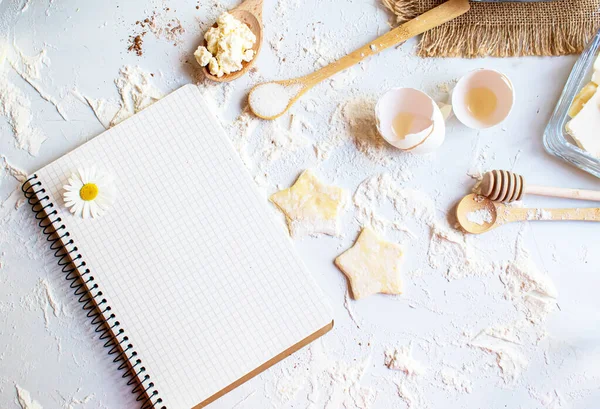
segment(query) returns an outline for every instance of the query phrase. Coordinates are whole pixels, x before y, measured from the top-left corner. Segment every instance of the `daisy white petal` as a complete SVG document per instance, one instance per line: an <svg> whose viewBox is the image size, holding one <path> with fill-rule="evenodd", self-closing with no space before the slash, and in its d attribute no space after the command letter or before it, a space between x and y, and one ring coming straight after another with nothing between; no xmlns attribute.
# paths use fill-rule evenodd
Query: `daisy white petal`
<svg viewBox="0 0 600 409"><path fill-rule="evenodd" d="M74 206L70 208L71 213L72 213L77 216L80 216L83 208L83 201L78 201L80 202L76 202Z"/></svg>
<svg viewBox="0 0 600 409"><path fill-rule="evenodd" d="M91 217L94 218L98 217L99 215L100 210L101 210L99 206L95 201L91 201L89 204L90 214L91 212Z"/></svg>
<svg viewBox="0 0 600 409"><path fill-rule="evenodd" d="M85 219L89 218L91 216L90 209L90 202L84 201L83 204L82 217Z"/></svg>

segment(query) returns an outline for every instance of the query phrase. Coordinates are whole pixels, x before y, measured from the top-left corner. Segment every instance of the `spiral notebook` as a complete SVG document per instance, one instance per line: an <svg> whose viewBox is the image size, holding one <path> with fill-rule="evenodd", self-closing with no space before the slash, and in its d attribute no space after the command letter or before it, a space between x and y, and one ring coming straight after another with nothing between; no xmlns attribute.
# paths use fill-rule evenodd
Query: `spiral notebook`
<svg viewBox="0 0 600 409"><path fill-rule="evenodd" d="M30 176L22 188L65 275L104 344L143 408L191 409L203 407L325 333L333 326L332 313L323 295L295 252L287 234L269 214L266 201L257 191L252 179L195 85L187 85ZM85 219L69 214L62 199L63 187L73 171L93 165L112 174L117 193L116 202L101 218Z"/></svg>

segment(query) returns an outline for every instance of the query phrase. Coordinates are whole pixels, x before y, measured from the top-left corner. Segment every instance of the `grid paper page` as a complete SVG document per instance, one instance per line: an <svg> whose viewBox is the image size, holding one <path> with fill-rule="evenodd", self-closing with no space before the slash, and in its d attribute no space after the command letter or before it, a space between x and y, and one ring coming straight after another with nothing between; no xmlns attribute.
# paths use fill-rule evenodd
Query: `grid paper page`
<svg viewBox="0 0 600 409"><path fill-rule="evenodd" d="M168 409L189 409L331 322L332 314L319 289L295 253L288 237L268 214L264 198L259 196L250 177L216 119L210 115L197 87L189 84L36 173L51 197L82 256L142 362ZM68 214L62 199L62 187L72 172L79 168L94 165L115 177L117 200L102 218L85 220Z"/></svg>

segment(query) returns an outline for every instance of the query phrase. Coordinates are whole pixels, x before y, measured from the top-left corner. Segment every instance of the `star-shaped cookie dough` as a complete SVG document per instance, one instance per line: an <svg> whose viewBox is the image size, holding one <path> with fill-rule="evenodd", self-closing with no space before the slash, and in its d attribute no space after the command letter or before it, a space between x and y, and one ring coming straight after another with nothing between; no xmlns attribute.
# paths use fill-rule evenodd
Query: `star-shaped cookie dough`
<svg viewBox="0 0 600 409"><path fill-rule="evenodd" d="M335 263L349 280L352 291L353 298L358 300L377 293L398 294L402 293L403 286L400 275L400 269L403 259L403 251L400 245L383 240L369 228L364 227L354 245L335 259Z"/></svg>
<svg viewBox="0 0 600 409"><path fill-rule="evenodd" d="M290 234L294 237L304 234L311 234L322 233L334 236L338 234L339 228L339 217L343 210L349 202L349 192L345 189L339 187L326 185L317 179L310 169L304 171L290 188L279 191L271 196L270 200L282 210L286 217Z"/></svg>

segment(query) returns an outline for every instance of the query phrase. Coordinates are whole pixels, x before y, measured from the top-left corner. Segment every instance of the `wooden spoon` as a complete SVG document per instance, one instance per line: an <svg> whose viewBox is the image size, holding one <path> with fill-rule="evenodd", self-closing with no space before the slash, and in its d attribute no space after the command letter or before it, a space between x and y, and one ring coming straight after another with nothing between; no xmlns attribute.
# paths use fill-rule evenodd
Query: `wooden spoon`
<svg viewBox="0 0 600 409"><path fill-rule="evenodd" d="M528 194L578 199L583 200L600 201L600 191L585 190L532 185L526 184L523 176L504 170L493 170L484 174L478 189L478 193L494 201L509 202L520 200L524 194Z"/></svg>
<svg viewBox="0 0 600 409"><path fill-rule="evenodd" d="M336 61L306 76L287 80L272 81L285 87L293 87L299 89L289 99L287 106L282 111L275 115L269 116L260 115L250 101L250 108L255 115L261 118L270 120L279 117L286 111L306 92L315 85L337 73L356 64L370 56L424 32L447 22L467 12L470 7L468 0L450 0L393 29L366 45L356 50ZM250 96L260 86L268 83L256 85L250 92Z"/></svg>
<svg viewBox="0 0 600 409"><path fill-rule="evenodd" d="M567 220L592 221L600 222L600 208L579 208L557 209L534 209L511 207L498 203L492 201L486 197L474 194L469 194L462 199L459 203L456 210L456 215L460 226L468 233L478 234L486 232L504 224L512 222L531 220L550 220L554 221Z"/></svg>
<svg viewBox="0 0 600 409"><path fill-rule="evenodd" d="M262 21L263 0L245 0L237 7L229 11L230 14L249 27L256 37L256 41L253 46L254 56L252 60L248 62L242 62L242 69L219 77L212 75L207 66L203 67L204 75L209 79L218 82L228 82L238 78L246 73L253 65L261 49L263 32ZM213 27L217 27L216 23ZM206 40L204 43L206 47Z"/></svg>

